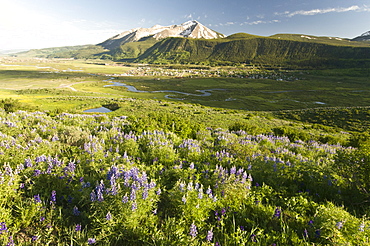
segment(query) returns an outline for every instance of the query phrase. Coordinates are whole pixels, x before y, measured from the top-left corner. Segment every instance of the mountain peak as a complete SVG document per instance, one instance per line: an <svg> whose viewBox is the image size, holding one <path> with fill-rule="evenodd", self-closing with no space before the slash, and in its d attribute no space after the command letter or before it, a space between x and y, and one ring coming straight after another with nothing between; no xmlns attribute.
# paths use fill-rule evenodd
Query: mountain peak
<svg viewBox="0 0 370 246"><path fill-rule="evenodd" d="M144 38L152 37L158 40L163 39L169 37L179 37L203 39L213 39L226 37L224 35L216 32L208 28L195 20L190 20L179 25L163 26L159 25L155 25L150 28L135 28L128 31L123 32L99 44L105 48L109 49L113 49L117 48L126 43L132 42L136 42Z"/></svg>
<svg viewBox="0 0 370 246"><path fill-rule="evenodd" d="M361 35L362 37L366 36L370 36L370 31L368 31L366 32Z"/></svg>
<svg viewBox="0 0 370 246"><path fill-rule="evenodd" d="M370 31L368 31L364 33L359 36L356 37L351 40L352 41L370 41Z"/></svg>

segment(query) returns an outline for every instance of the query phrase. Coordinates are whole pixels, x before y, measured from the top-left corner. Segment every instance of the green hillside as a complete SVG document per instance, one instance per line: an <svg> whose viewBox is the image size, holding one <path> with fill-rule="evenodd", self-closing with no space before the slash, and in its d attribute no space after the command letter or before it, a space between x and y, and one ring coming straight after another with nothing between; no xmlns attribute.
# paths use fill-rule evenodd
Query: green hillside
<svg viewBox="0 0 370 246"><path fill-rule="evenodd" d="M362 47L370 47L370 43L360 42L353 41L348 39L336 37L320 37L311 35L299 34L276 34L269 37L273 38L303 42L315 43L319 43L338 46L343 46Z"/></svg>
<svg viewBox="0 0 370 246"><path fill-rule="evenodd" d="M33 50L16 54L19 57L60 58L73 58L77 59L96 58L120 61L133 61L142 63L167 64L175 63L180 64L228 65L243 63L276 67L310 68L327 67L367 67L370 63L370 42L359 42L333 37L320 37L297 34L277 34L270 37L257 36L245 33L237 33L224 38L218 39L168 38L159 41L151 37L147 37L135 42L126 43L117 48L111 50L105 49L99 45L74 46Z"/></svg>
<svg viewBox="0 0 370 246"><path fill-rule="evenodd" d="M291 40L293 36L289 39L260 37L240 34L236 34L236 38L232 36L225 39L209 40L174 38L168 38L157 43L137 59L138 62L159 63L213 63L217 64L240 63L247 63L278 66L284 66L291 65L316 67L329 66L341 67L342 66L350 66L354 67L366 65L370 60L370 46L366 45L361 46L356 42L346 43L346 45L332 44L325 44L322 42L312 42Z"/></svg>
<svg viewBox="0 0 370 246"><path fill-rule="evenodd" d="M40 49L33 49L26 51L17 53L13 56L20 57L27 57L48 58L60 57L67 58L75 58L74 55L76 54L80 54L78 58L85 58L93 53L96 53L104 51L100 47L93 45L80 45L76 46L72 46L56 47Z"/></svg>

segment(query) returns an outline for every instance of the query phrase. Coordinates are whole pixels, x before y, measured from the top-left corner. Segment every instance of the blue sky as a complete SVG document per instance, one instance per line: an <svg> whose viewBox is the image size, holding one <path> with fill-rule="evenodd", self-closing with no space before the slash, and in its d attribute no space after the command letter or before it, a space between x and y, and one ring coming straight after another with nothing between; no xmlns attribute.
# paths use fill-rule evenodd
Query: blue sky
<svg viewBox="0 0 370 246"><path fill-rule="evenodd" d="M0 0L0 50L41 48L85 44L95 44L101 42L118 33L137 27L150 27L156 24L165 25L180 24L189 20L197 20L209 28L227 35L242 32L258 35L267 36L279 33L295 33L320 36L329 36L347 38L352 38L370 30L370 0L230 0L226 1L216 0L132 0L128 1L124 0Z"/></svg>

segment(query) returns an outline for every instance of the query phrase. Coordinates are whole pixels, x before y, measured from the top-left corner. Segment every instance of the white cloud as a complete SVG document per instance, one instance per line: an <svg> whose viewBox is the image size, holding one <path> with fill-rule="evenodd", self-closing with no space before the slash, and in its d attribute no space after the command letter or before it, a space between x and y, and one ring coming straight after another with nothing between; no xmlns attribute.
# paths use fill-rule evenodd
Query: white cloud
<svg viewBox="0 0 370 246"><path fill-rule="evenodd" d="M281 21L277 20L267 21L257 20L259 21L248 22L244 22L239 25L252 25L265 24L278 23Z"/></svg>
<svg viewBox="0 0 370 246"><path fill-rule="evenodd" d="M292 17L298 15L307 15L305 16L312 15L323 14L335 12L333 13L339 13L353 11L369 11L369 10L366 6L360 7L358 5L354 5L346 8L342 7L334 8L318 9L306 10L300 10L292 12L288 11L287 11L280 13L275 13L275 15L285 16L288 17Z"/></svg>

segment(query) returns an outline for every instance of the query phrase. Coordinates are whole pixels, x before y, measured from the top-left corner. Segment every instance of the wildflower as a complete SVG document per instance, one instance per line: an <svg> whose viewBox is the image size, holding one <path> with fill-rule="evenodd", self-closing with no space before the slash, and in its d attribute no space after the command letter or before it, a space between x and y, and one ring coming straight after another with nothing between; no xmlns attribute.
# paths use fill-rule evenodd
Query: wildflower
<svg viewBox="0 0 370 246"><path fill-rule="evenodd" d="M43 215L41 218L40 216L40 222L42 222L46 219Z"/></svg>
<svg viewBox="0 0 370 246"><path fill-rule="evenodd" d="M77 224L75 227L75 231L77 232L81 231L81 224Z"/></svg>
<svg viewBox="0 0 370 246"><path fill-rule="evenodd" d="M159 187L158 190L157 189L156 193L158 196L161 194L161 189Z"/></svg>
<svg viewBox="0 0 370 246"><path fill-rule="evenodd" d="M34 172L34 176L39 176L41 173L41 171L37 169L35 169Z"/></svg>
<svg viewBox="0 0 370 246"><path fill-rule="evenodd" d="M130 196L130 200L133 201L136 199L136 193L135 189L132 189L131 192Z"/></svg>
<svg viewBox="0 0 370 246"><path fill-rule="evenodd" d="M281 210L278 206L275 210L274 217L279 218L281 214Z"/></svg>
<svg viewBox="0 0 370 246"><path fill-rule="evenodd" d="M364 230L365 225L363 222L359 227L359 231L363 232Z"/></svg>
<svg viewBox="0 0 370 246"><path fill-rule="evenodd" d="M193 237L193 238L197 236L198 232L197 233L197 228L193 222L192 225L190 227L190 231L189 235Z"/></svg>
<svg viewBox="0 0 370 246"><path fill-rule="evenodd" d="M183 195L182 200L183 203L185 204L187 201L186 197L187 196Z"/></svg>
<svg viewBox="0 0 370 246"><path fill-rule="evenodd" d="M217 243L216 241L215 246L221 246L221 245L218 241Z"/></svg>
<svg viewBox="0 0 370 246"><path fill-rule="evenodd" d="M308 238L306 237L308 237L308 232L306 228L303 233L304 237Z"/></svg>
<svg viewBox="0 0 370 246"><path fill-rule="evenodd" d="M146 187L143 191L142 195L142 199L145 200L148 196L148 190Z"/></svg>
<svg viewBox="0 0 370 246"><path fill-rule="evenodd" d="M80 214L80 210L79 212L78 207L74 206L73 211L73 215L77 216Z"/></svg>
<svg viewBox="0 0 370 246"><path fill-rule="evenodd" d="M14 241L12 236L9 236L8 240L9 240L8 244L5 245L7 246L14 246L14 244L15 246Z"/></svg>
<svg viewBox="0 0 370 246"><path fill-rule="evenodd" d="M256 237L255 233L254 235L253 233L250 237L252 242L257 242Z"/></svg>
<svg viewBox="0 0 370 246"><path fill-rule="evenodd" d="M136 202L133 202L131 208L132 211L135 211L137 209L137 205Z"/></svg>
<svg viewBox="0 0 370 246"><path fill-rule="evenodd" d="M95 202L97 199L96 194L93 190L90 194L90 198L91 202Z"/></svg>
<svg viewBox="0 0 370 246"><path fill-rule="evenodd" d="M110 212L108 212L106 216L106 220L108 220L108 221L112 219L112 216Z"/></svg>
<svg viewBox="0 0 370 246"><path fill-rule="evenodd" d="M41 203L41 199L39 194L35 195L34 194L34 199L35 203Z"/></svg>
<svg viewBox="0 0 370 246"><path fill-rule="evenodd" d="M201 188L199 189L198 198L201 199L203 198L203 189Z"/></svg>
<svg viewBox="0 0 370 246"><path fill-rule="evenodd" d="M213 238L213 234L212 230L209 230L207 233L206 241L207 240L209 242L211 242Z"/></svg>
<svg viewBox="0 0 370 246"><path fill-rule="evenodd" d="M2 232L7 232L8 230L8 229L5 222L1 222L0 225L0 234L4 233Z"/></svg>
<svg viewBox="0 0 370 246"><path fill-rule="evenodd" d="M127 194L125 194L122 199L123 204L124 203L127 203L129 199L128 198Z"/></svg>
<svg viewBox="0 0 370 246"><path fill-rule="evenodd" d="M56 202L56 192L54 189L51 194L51 199L50 203L53 204Z"/></svg>
<svg viewBox="0 0 370 246"><path fill-rule="evenodd" d="M320 229L317 229L315 232L315 237L318 238L319 238L321 234Z"/></svg>
<svg viewBox="0 0 370 246"><path fill-rule="evenodd" d="M89 245L93 244L97 243L96 242L95 238L88 238L88 243Z"/></svg>
<svg viewBox="0 0 370 246"><path fill-rule="evenodd" d="M341 222L337 222L336 225L336 226L339 230L342 229L343 225L343 222L339 221Z"/></svg>

